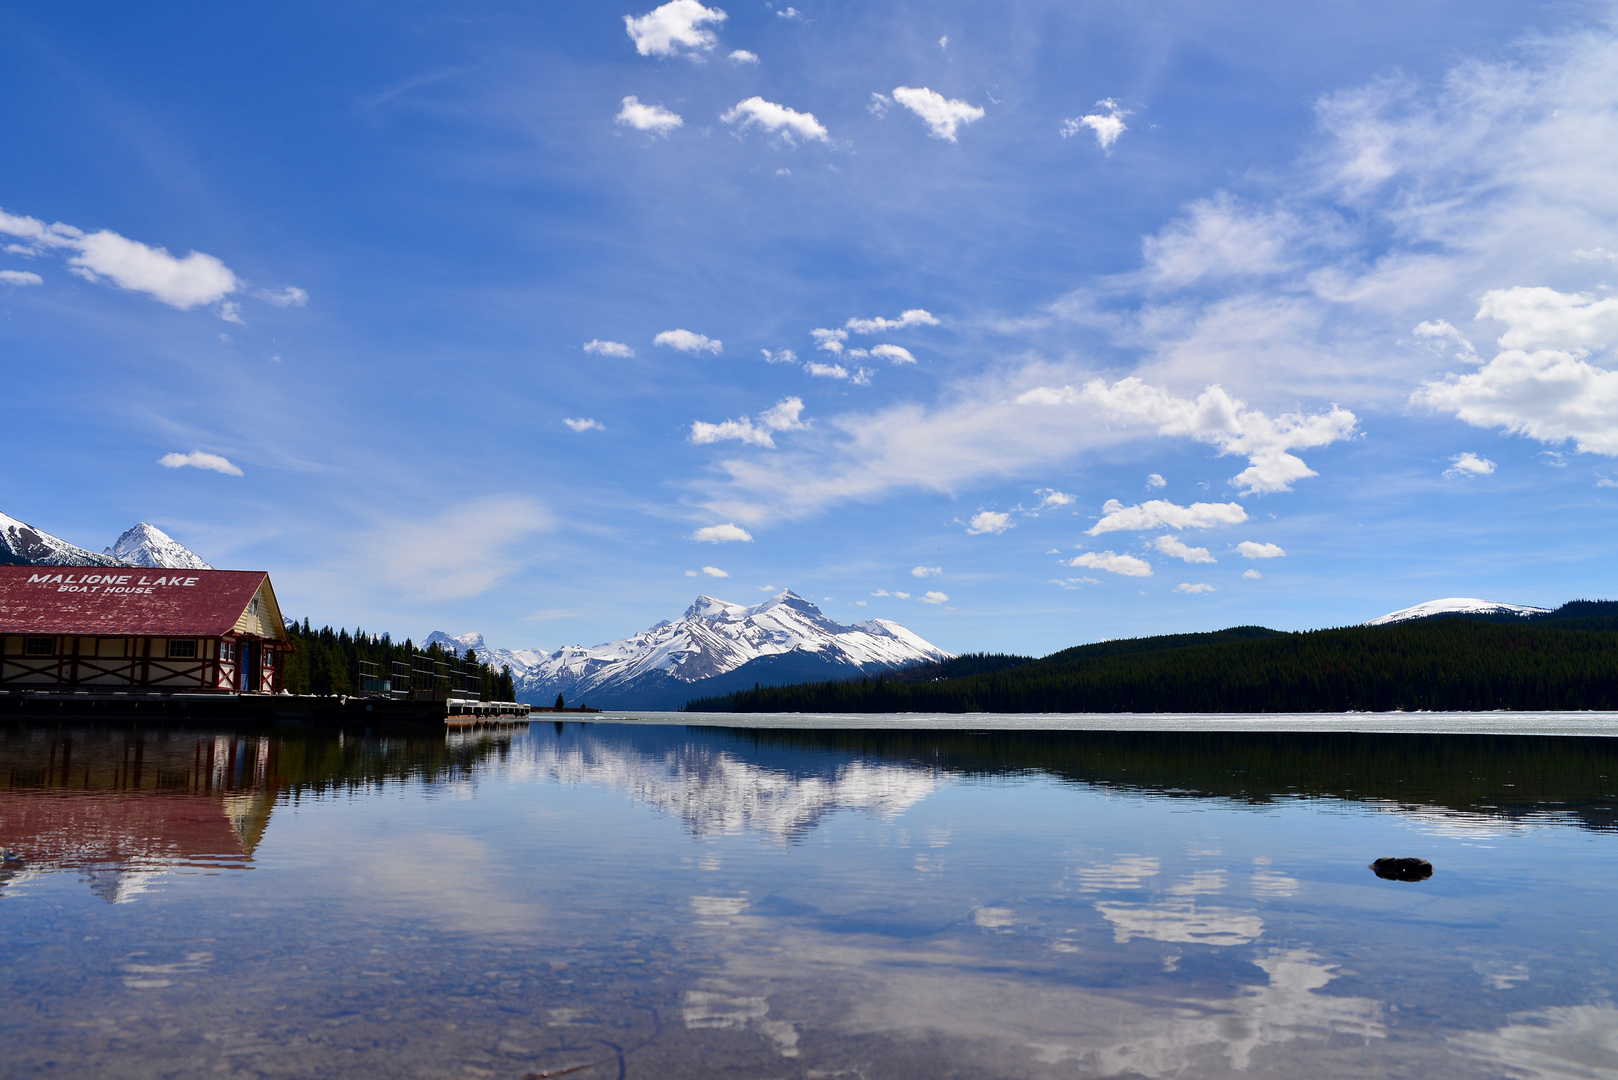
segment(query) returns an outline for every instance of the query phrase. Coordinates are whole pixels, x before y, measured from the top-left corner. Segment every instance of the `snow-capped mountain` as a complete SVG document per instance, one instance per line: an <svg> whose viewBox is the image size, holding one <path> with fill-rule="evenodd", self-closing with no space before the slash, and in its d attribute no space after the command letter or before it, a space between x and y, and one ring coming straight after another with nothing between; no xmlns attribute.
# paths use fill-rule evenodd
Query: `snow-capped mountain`
<svg viewBox="0 0 1618 1080"><path fill-rule="evenodd" d="M470 650L474 651L479 662L489 664L497 671L503 666L509 666L515 678L539 663L547 654L540 650L531 649L517 650L498 649L488 646L481 633L470 633L453 637L441 631L433 631L420 645L424 649L434 644L459 656Z"/></svg>
<svg viewBox="0 0 1618 1080"><path fill-rule="evenodd" d="M152 525L141 521L127 530L102 554L117 560L124 565L150 568L207 570L214 568L191 551Z"/></svg>
<svg viewBox="0 0 1618 1080"><path fill-rule="evenodd" d="M1550 609L1490 601L1476 598L1445 598L1427 602L1386 614L1361 625L1379 626L1446 615L1480 615L1489 616L1512 615L1527 618L1549 614Z"/></svg>
<svg viewBox="0 0 1618 1080"><path fill-rule="evenodd" d="M95 554L0 512L0 562L28 565L93 566L117 566L122 564L113 557Z"/></svg>
<svg viewBox="0 0 1618 1080"><path fill-rule="evenodd" d="M845 626L828 618L814 604L786 590L757 605L743 606L705 595L698 597L679 620L662 622L632 637L591 647L567 646L550 653L526 650L487 649L480 634L469 634L454 638L437 631L426 640L459 649L470 647L490 663L511 665L520 700L546 704L560 692L569 702L670 709L715 687L715 681L751 664L762 682L847 677L952 657L896 622L878 619Z"/></svg>

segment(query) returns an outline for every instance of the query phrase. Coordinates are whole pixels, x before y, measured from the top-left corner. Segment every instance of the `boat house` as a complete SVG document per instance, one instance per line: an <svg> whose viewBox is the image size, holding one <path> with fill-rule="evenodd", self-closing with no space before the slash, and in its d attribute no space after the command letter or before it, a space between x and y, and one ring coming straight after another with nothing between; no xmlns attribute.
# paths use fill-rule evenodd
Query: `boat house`
<svg viewBox="0 0 1618 1080"><path fill-rule="evenodd" d="M0 566L0 691L73 689L104 693L274 693L280 689L280 656L293 650L267 573L260 571L174 570L113 567Z"/></svg>

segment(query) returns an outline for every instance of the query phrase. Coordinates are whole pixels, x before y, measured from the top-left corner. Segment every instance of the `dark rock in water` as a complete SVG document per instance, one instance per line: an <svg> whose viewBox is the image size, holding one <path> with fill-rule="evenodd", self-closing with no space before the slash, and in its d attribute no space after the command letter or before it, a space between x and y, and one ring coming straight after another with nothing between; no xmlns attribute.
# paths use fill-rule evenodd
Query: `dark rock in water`
<svg viewBox="0 0 1618 1080"><path fill-rule="evenodd" d="M1387 880L1413 882L1426 880L1432 876L1433 870L1432 866L1427 860L1416 858L1395 858L1385 857L1374 860L1370 867L1378 877Z"/></svg>

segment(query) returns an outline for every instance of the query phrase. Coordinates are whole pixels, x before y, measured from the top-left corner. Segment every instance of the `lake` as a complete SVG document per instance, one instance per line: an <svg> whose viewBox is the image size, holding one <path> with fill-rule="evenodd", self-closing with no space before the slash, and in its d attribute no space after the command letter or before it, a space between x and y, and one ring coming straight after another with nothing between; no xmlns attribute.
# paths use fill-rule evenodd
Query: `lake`
<svg viewBox="0 0 1618 1080"><path fill-rule="evenodd" d="M705 723L541 722L512 733L408 738L9 726L0 729L0 930L7 957L0 1004L7 1076L202 1077L849 1077L1618 1077L1618 740L1590 735L1590 717L1543 714L1534 735L1224 728L1079 731L971 728L728 727ZM1383 880L1368 865L1383 856L1428 860L1426 880Z"/></svg>

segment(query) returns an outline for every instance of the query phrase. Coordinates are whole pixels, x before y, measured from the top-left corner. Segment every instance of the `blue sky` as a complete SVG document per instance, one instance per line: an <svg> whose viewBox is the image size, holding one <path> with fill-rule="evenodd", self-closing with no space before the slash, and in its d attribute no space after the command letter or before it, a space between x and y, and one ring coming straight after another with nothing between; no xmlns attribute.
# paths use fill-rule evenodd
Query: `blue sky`
<svg viewBox="0 0 1618 1080"><path fill-rule="evenodd" d="M270 569L287 612L402 634L478 630L510 648L603 642L674 616L700 591L745 603L791 587L843 621L891 617L948 649L1047 652L1084 640L1255 623L1289 629L1344 624L1435 597L1461 595L1537 604L1613 594L1611 533L1618 481L1618 35L1611 6L1571 4L739 4L664 4L59 5L1 13L0 417L9 436L0 510L97 551L136 519L155 523L219 566Z"/></svg>

